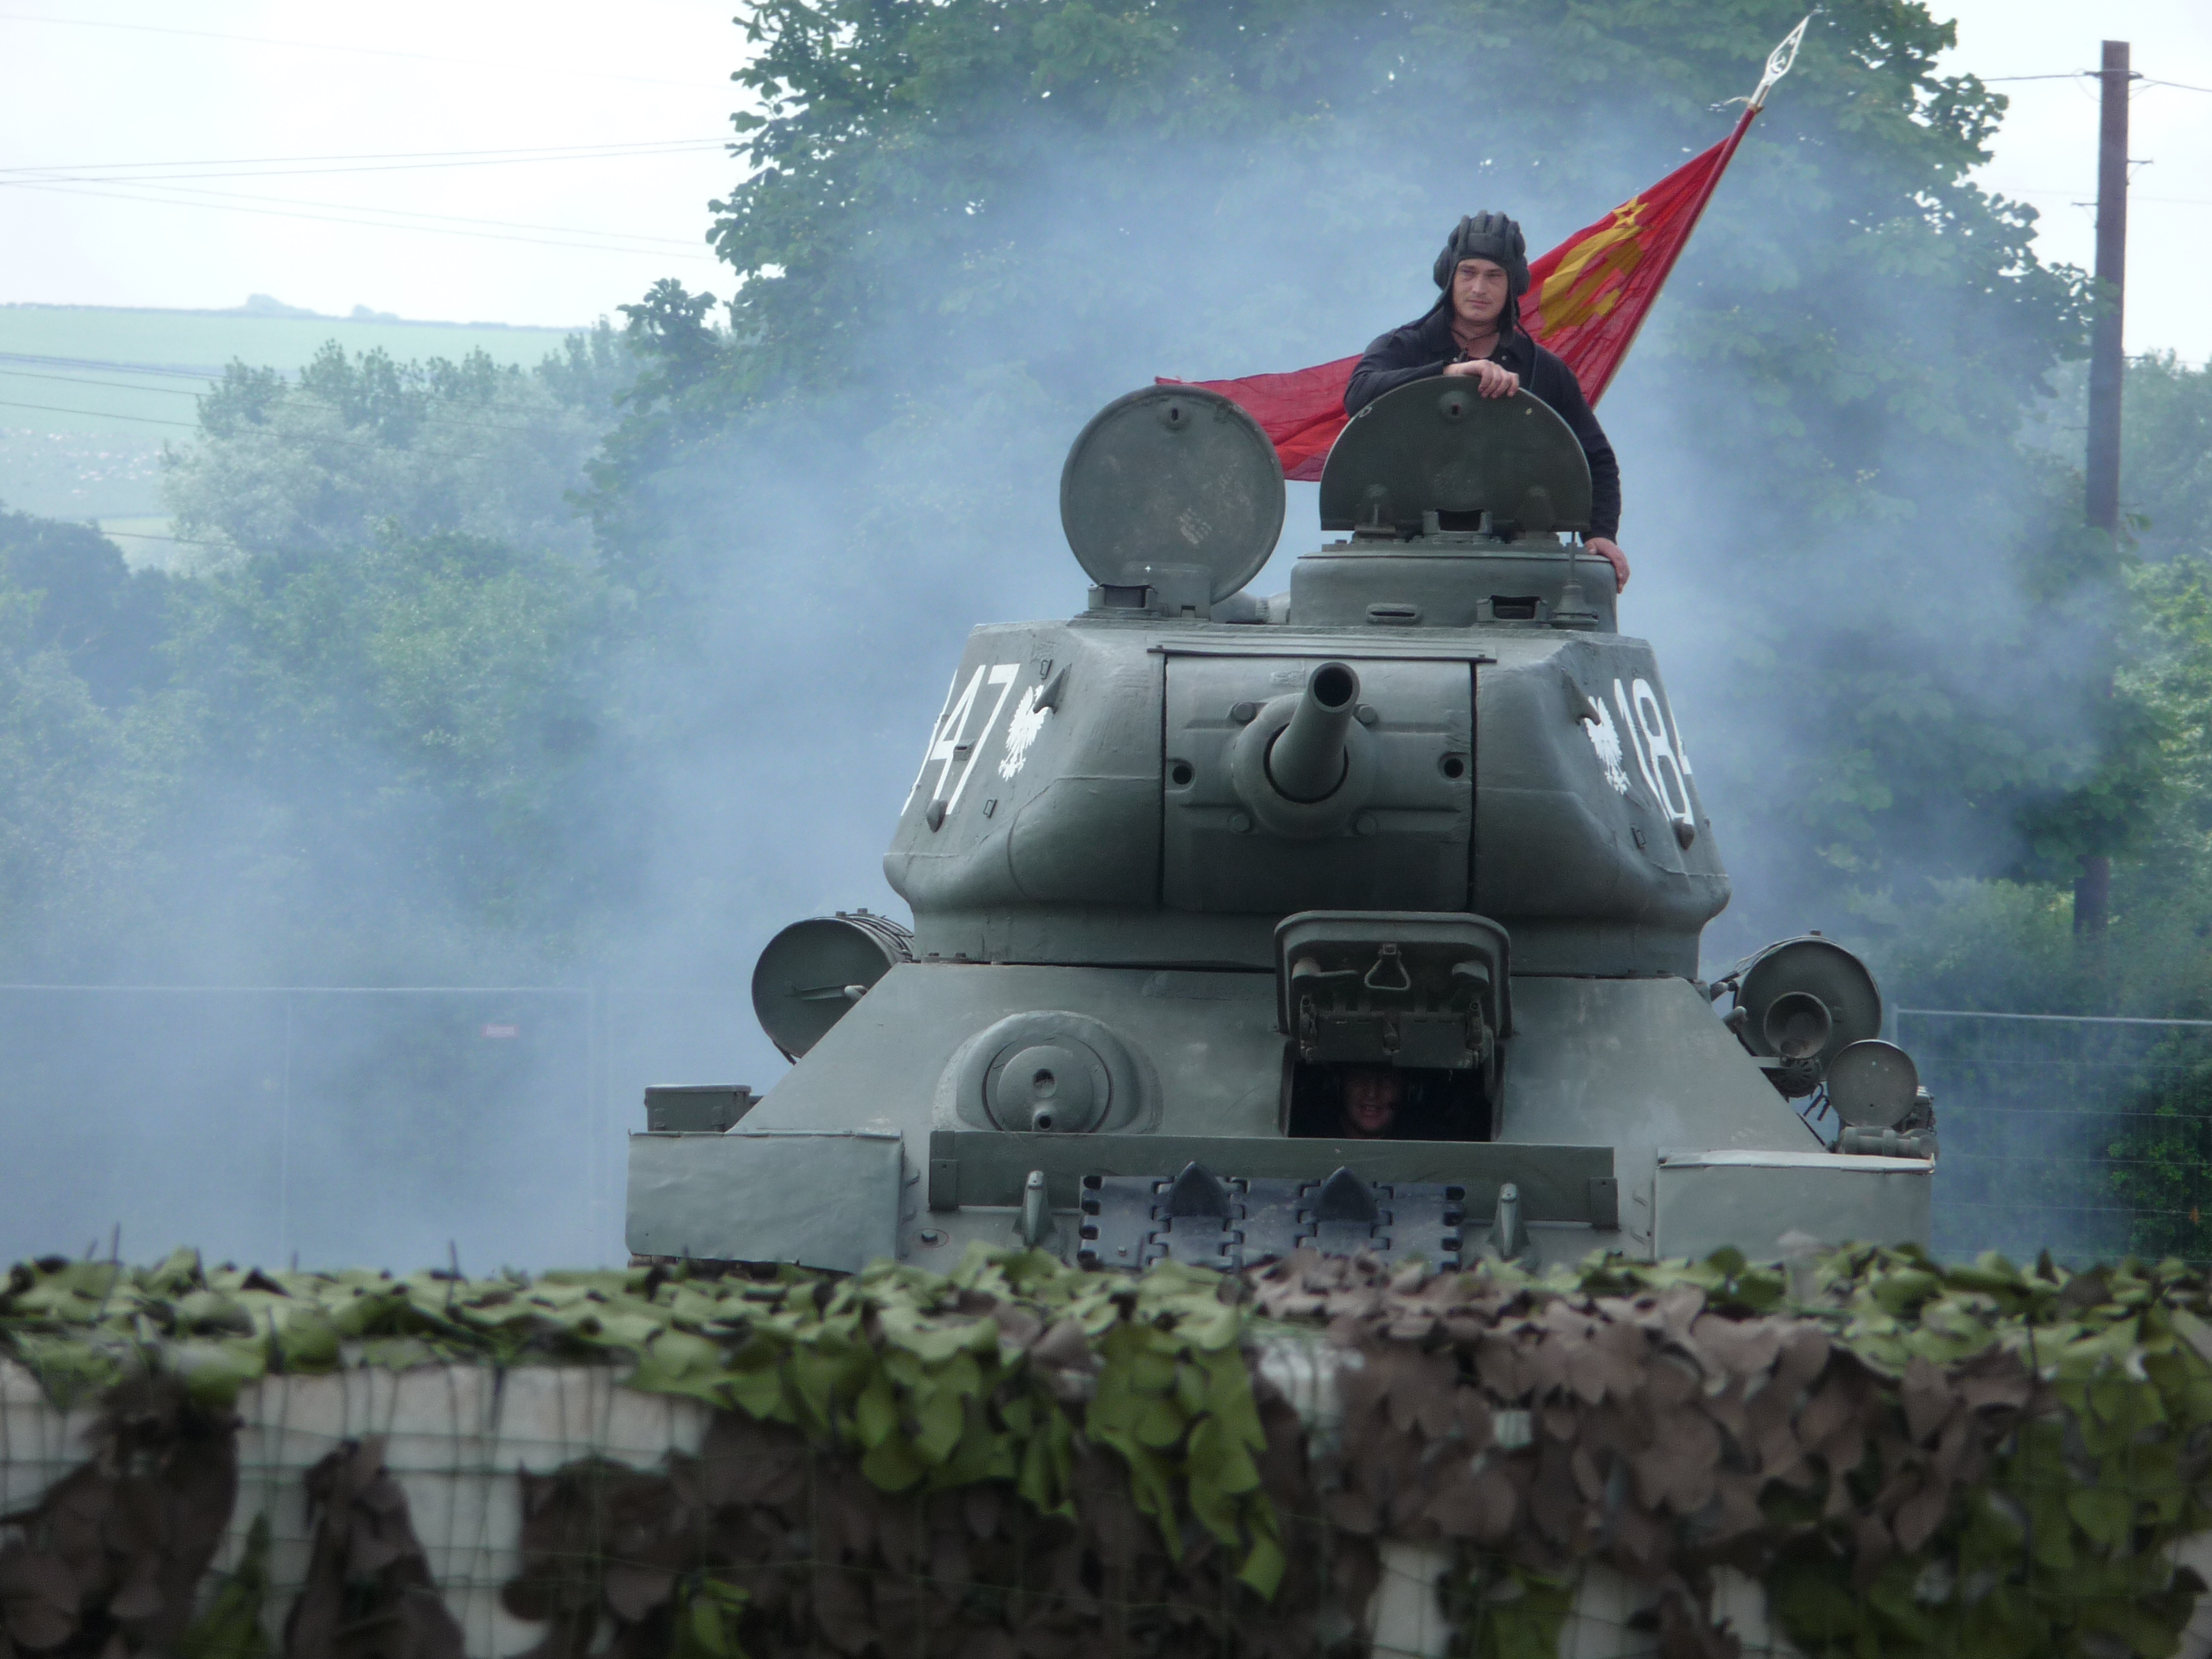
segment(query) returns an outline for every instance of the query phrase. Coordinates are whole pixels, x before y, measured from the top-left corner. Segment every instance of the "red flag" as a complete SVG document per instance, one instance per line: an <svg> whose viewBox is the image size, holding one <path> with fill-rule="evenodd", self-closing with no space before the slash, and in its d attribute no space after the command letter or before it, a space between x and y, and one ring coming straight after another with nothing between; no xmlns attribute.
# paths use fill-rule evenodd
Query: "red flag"
<svg viewBox="0 0 2212 1659"><path fill-rule="evenodd" d="M1257 375L1229 381L1202 381L1191 383L1230 397L1254 416L1274 443L1285 478L1318 480L1329 448L1348 419L1342 403L1352 374L1361 358L1357 355L1303 370Z"/></svg>
<svg viewBox="0 0 2212 1659"><path fill-rule="evenodd" d="M1607 387L1769 89L1790 68L1807 27L1802 22L1768 59L1765 76L1728 137L1530 263L1530 288L1521 301L1522 325L1539 343L1562 357L1594 405ZM1346 422L1343 397L1359 358L1353 356L1299 371L1189 383L1228 396L1253 415L1274 443L1286 479L1317 480L1332 442Z"/></svg>
<svg viewBox="0 0 2212 1659"><path fill-rule="evenodd" d="M1758 106L1748 106L1729 137L1530 264L1530 286L1521 304L1521 320L1528 332L1566 362L1593 405L1602 397L1753 118Z"/></svg>

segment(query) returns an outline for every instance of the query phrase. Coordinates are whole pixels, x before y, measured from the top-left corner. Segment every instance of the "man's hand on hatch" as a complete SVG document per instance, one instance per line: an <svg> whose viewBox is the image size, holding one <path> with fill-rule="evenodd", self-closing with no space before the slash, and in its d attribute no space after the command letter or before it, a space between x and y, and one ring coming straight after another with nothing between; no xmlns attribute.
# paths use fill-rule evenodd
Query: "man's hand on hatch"
<svg viewBox="0 0 2212 1659"><path fill-rule="evenodd" d="M1480 394L1488 399L1512 396L1520 387L1520 377L1497 362L1486 359L1457 362L1448 365L1443 371L1446 376L1478 378Z"/></svg>
<svg viewBox="0 0 2212 1659"><path fill-rule="evenodd" d="M1609 538L1598 537L1586 539L1583 544L1585 550L1600 555L1612 566L1615 574L1617 592L1625 589L1629 580L1630 570L1629 563L1621 549Z"/></svg>

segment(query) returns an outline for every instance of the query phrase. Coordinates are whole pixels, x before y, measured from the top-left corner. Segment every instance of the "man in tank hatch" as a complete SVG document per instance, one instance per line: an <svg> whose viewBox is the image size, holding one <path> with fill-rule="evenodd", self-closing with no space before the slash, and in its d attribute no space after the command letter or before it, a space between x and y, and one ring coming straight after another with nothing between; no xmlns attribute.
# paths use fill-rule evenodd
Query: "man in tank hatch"
<svg viewBox="0 0 2212 1659"><path fill-rule="evenodd" d="M1353 1066L1346 1068L1340 1078L1341 1101L1338 1132L1348 1139L1389 1139L1396 1133L1399 1116L1404 1099L1404 1080L1394 1069L1385 1066Z"/></svg>
<svg viewBox="0 0 2212 1659"><path fill-rule="evenodd" d="M1616 541L1621 502L1618 459L1572 372L1519 326L1519 302L1530 281L1523 234L1516 222L1503 214L1486 212L1462 218L1436 259L1433 273L1441 297L1425 317L1380 336L1370 344L1350 380L1344 401L1349 415L1402 384L1442 375L1475 379L1485 398L1509 397L1522 386L1556 411L1575 433L1589 461L1592 483L1592 522L1584 544L1613 566L1618 589L1627 585L1629 563Z"/></svg>

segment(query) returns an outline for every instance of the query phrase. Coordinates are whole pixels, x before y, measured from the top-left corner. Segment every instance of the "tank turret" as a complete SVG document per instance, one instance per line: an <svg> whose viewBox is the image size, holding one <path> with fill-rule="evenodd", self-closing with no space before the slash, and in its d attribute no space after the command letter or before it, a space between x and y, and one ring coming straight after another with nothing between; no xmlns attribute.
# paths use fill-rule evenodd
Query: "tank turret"
<svg viewBox="0 0 2212 1659"><path fill-rule="evenodd" d="M966 1242L1025 1243L1106 1266L1173 1256L1227 1266L1305 1246L1462 1258L1778 1251L1779 1237L1926 1238L1933 1116L1896 1098L1910 1060L1878 1042L1879 993L1848 951L1791 941L1711 988L1698 981L1700 932L1729 901L1728 878L1651 647L1618 631L1611 568L1578 547L1591 510L1588 465L1565 422L1527 393L1495 400L1446 378L1398 387L1354 417L1328 457L1319 497L1327 545L1297 560L1286 595L1246 593L1279 538L1285 495L1271 445L1234 403L1187 386L1150 387L1109 404L1074 441L1061 479L1062 523L1092 586L1074 618L976 628L935 714L884 867L913 914L913 933L864 914L802 923L772 943L755 976L756 1006L796 1068L729 1128L634 1137L629 1237L638 1254L856 1267L881 1255L949 1264Z"/></svg>

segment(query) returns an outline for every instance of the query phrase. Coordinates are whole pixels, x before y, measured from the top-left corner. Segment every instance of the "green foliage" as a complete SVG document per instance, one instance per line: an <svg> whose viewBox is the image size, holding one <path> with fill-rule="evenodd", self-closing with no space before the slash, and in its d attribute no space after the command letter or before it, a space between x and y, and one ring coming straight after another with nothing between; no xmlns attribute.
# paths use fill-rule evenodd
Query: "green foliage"
<svg viewBox="0 0 2212 1659"><path fill-rule="evenodd" d="M675 1635L669 1659L748 1659L738 1635L750 1598L745 1589L702 1573L688 1575L680 1589L675 1613Z"/></svg>
<svg viewBox="0 0 2212 1659"><path fill-rule="evenodd" d="M151 1269L56 1258L15 1267L0 1298L0 1350L32 1370L62 1404L149 1366L179 1374L200 1404L222 1407L266 1374L458 1360L496 1364L592 1361L623 1365L630 1389L684 1396L800 1431L814 1444L848 1452L877 1489L900 1493L1006 1480L1042 1514L1068 1513L1076 1425L1063 1400L1095 1389L1085 1431L1129 1463L1134 1500L1179 1556L1185 1515L1243 1557L1242 1581L1271 1596L1284 1568L1276 1521L1251 1456L1265 1444L1240 1344L1246 1317L1219 1276L1170 1264L1134 1279L1078 1272L1042 1252L989 1254L975 1247L949 1276L884 1261L851 1279L788 1268L773 1283L653 1270L558 1273L469 1283L447 1276L209 1271L185 1249ZM690 1638L708 1644L708 1626L738 1611L704 1590L712 1606Z"/></svg>
<svg viewBox="0 0 2212 1659"><path fill-rule="evenodd" d="M1400 1490L1401 1516L1430 1528L1455 1512L1425 1502L1466 1459L1465 1425L1480 1422L1490 1459L1636 1455L1640 1411L1706 1412L1740 1426L1711 1455L1750 1478L1755 1504L1727 1524L1689 1498L1677 1571L1734 1561L1760 1573L1781 1628L1812 1658L2167 1655L2202 1587L2170 1554L2177 1540L2212 1528L2212 1285L2174 1262L2023 1271L1996 1255L1948 1267L1914 1249L1850 1248L1767 1269L1725 1250L1700 1263L1603 1258L1533 1276L1508 1267L1451 1275L1285 1264L1255 1276L1259 1304L1363 1351L1353 1376L1380 1378L1340 1474ZM15 1267L0 1298L0 1348L65 1401L145 1369L179 1375L203 1406L222 1407L262 1376L365 1364L597 1363L624 1366L629 1388L683 1395L795 1431L893 1495L1004 1482L1042 1514L1068 1514L1077 1436L1115 1450L1174 1558L1193 1526L1243 1553L1243 1581L1267 1597L1281 1570L1276 1516L1250 1455L1263 1449L1248 1358L1253 1302L1235 1280L1168 1264L1136 1277L1073 1271L1045 1254L974 1250L946 1276L885 1263L852 1278L785 1268L774 1281L641 1269L497 1279L210 1271L187 1249L150 1268L55 1260ZM1535 1659L1555 1648L1585 1561L1606 1551L1657 1571L1651 1528L1667 1522L1638 1475L1588 1531L1483 1542L1446 1518L1443 1536L1461 1545L1443 1592L1470 1659ZM737 1659L748 1590L695 1572L675 1587L673 1643L693 1659ZM252 1550L185 1645L201 1655L246 1654L245 1610L265 1582ZM1489 1412L1528 1411L1542 1444L1500 1449ZM1678 1575L1659 1606L1662 1632L1687 1615ZM1553 1476L1601 1496L1601 1462ZM1441 1380L1443 1411L1419 1390Z"/></svg>
<svg viewBox="0 0 2212 1659"><path fill-rule="evenodd" d="M161 641L168 628L164 579L126 573L113 545L87 529L0 514L0 920L15 971L46 959L41 947L64 937L91 947L147 919L129 878L165 867L164 816L191 754L194 737L187 698L168 688Z"/></svg>
<svg viewBox="0 0 2212 1659"><path fill-rule="evenodd" d="M528 372L484 355L408 364L328 345L295 378L235 364L202 406L200 441L168 456L167 486L198 556L183 576L129 571L113 546L88 529L0 514L0 909L11 975L33 979L205 977L211 968L246 979L467 975L568 956L603 907L629 848L612 817L624 782L605 729L619 718L602 665L624 641L627 596L609 585L567 498L635 369L619 339L604 325Z"/></svg>
<svg viewBox="0 0 2212 1659"><path fill-rule="evenodd" d="M851 568L857 519L875 569L984 593L992 615L1036 584L1028 568L977 544L979 526L1052 533L1037 504L1066 438L1104 398L1154 374L1229 375L1338 357L1430 302L1426 270L1440 230L1473 206L1510 206L1542 247L1721 136L1713 102L1742 88L1795 16L1760 0L1667 0L1626 12L1445 0L1364 10L1320 0L1048 1L764 0L743 12L756 110L734 117L747 173L716 209L715 244L739 282L723 330L709 330L705 298L664 283L630 313L633 346L662 376L641 384L594 473L593 513L609 555L689 599L712 593L735 539L749 585L791 559ZM2039 873L2127 842L2150 807L2137 710L2103 698L2112 654L2097 642L2118 572L2093 544L2062 533L2076 487L2011 439L2081 330L2080 276L2037 261L2031 211L1971 182L2005 101L1978 81L1936 67L1954 35L1923 7L1867 0L1819 13L1796 68L1747 143L1606 409L1628 471L1628 533L1696 560L1707 605L1668 658L1699 661L1686 701L1732 710L1732 742L1701 754L1709 798L1735 808L1729 846L1759 846L1776 884L1833 895L1927 874ZM781 513L794 465L836 484L834 524ZM1439 117L1502 85L1524 88L1506 118L1469 125ZM912 619L860 611L872 639Z"/></svg>
<svg viewBox="0 0 2212 1659"><path fill-rule="evenodd" d="M179 1659L270 1659L271 1646L261 1620L270 1589L269 1559L271 1530L266 1512L257 1514L250 1524L243 1552L236 1569L226 1576L206 1606L185 1632L179 1646ZM714 1659L742 1659L742 1656L716 1656Z"/></svg>
<svg viewBox="0 0 2212 1659"><path fill-rule="evenodd" d="M1521 1567L1490 1552L1463 1546L1455 1553L1454 1565L1439 1588L1441 1602L1452 1627L1454 1659L1555 1659L1560 1651L1560 1636L1572 1609L1577 1585L1574 1577L1546 1575Z"/></svg>
<svg viewBox="0 0 2212 1659"><path fill-rule="evenodd" d="M1881 942L1886 974L1909 1000L1940 1006L2190 1018L2212 1013L2212 982L2203 944L2212 926L2212 555L2180 550L2126 571L2106 660L2112 665L2112 685L2095 719L2097 764L2081 791L2030 819L2051 834L2046 848L2010 881L1938 883L1906 902L1894 892L1868 897L1859 910ZM2103 951L2093 957L2075 951L2070 936L2072 854L2100 848L2124 854L2115 867L2112 928Z"/></svg>
<svg viewBox="0 0 2212 1659"><path fill-rule="evenodd" d="M2177 1032L2160 1043L2142 1066L2136 1085L2118 1094L2116 1128L2108 1137L2106 1183L2112 1197L2130 1210L2129 1243L2140 1252L2203 1260L2212 1250L2203 1212L2212 1204L2212 1054L2197 1032Z"/></svg>
<svg viewBox="0 0 2212 1659"><path fill-rule="evenodd" d="M1821 1268L1824 1298L1844 1310L1844 1339L1859 1358L1904 1380L1905 1412L1911 1412L1916 1365L1954 1365L1994 1352L2024 1353L2051 1387L2063 1416L2038 1416L1999 1450L1987 1480L1966 1503L1945 1511L1925 1547L1878 1564L1846 1585L1815 1544L1795 1550L1770 1583L1777 1612L1790 1636L1809 1655L1966 1655L2000 1659L2032 1654L2126 1652L2162 1659L2191 1616L2201 1583L2167 1557L2171 1541L2212 1526L2200 1441L2212 1424L2212 1326L2205 1325L2203 1281L2172 1261L2153 1268L2131 1261L2069 1277L2047 1265L2025 1274L1994 1255L1949 1271L1905 1253L1864 1251L1831 1258ZM1866 1495L1896 1473L1871 1461L1853 1481Z"/></svg>
<svg viewBox="0 0 2212 1659"><path fill-rule="evenodd" d="M2170 351L2149 353L2130 362L2123 410L2123 497L2146 551L2154 557L2176 551L2212 553L2212 363L2192 370Z"/></svg>
<svg viewBox="0 0 2212 1659"><path fill-rule="evenodd" d="M29 604L22 629L7 642L17 658L51 649L103 707L112 708L157 687L163 677L159 648L164 635L168 579L156 570L130 570L116 545L89 526L63 523L19 513L0 512L0 568L9 586Z"/></svg>
<svg viewBox="0 0 2212 1659"><path fill-rule="evenodd" d="M386 537L341 556L251 554L210 573L179 594L178 660L199 695L204 776L264 796L281 816L273 848L250 818L210 850L226 860L260 862L280 849L293 867L272 893L272 927L288 908L313 918L292 948L304 954L331 927L442 956L436 934L458 922L526 939L556 940L592 902L564 854L583 821L605 708L592 672L609 629L605 595L593 572L565 556L455 534ZM422 908L410 941L392 915L370 921L395 891ZM409 862L416 878L403 883L370 860L385 846Z"/></svg>
<svg viewBox="0 0 2212 1659"><path fill-rule="evenodd" d="M183 535L246 552L301 556L367 544L383 533L419 536L455 532L576 555L586 548L567 500L632 373L625 348L605 323L532 372L499 364L480 349L460 359L399 363L377 347L352 358L333 341L294 376L234 362L200 407L198 441L167 455L165 489Z"/></svg>

